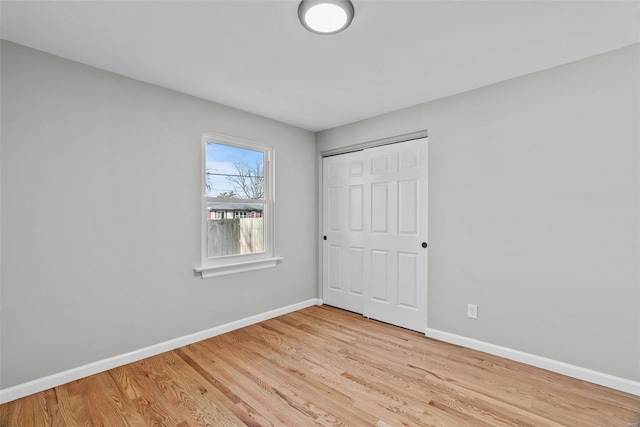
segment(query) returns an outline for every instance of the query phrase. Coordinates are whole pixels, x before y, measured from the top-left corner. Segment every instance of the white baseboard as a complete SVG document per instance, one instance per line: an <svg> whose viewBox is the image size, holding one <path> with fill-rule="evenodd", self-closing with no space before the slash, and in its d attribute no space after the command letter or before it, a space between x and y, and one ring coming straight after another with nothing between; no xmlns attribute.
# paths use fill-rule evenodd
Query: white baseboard
<svg viewBox="0 0 640 427"><path fill-rule="evenodd" d="M0 391L0 404L14 400L92 375L153 356L225 333L315 305L322 305L322 300L315 298L298 303L252 316L188 335L170 340L134 351L95 362L4 389Z"/></svg>
<svg viewBox="0 0 640 427"><path fill-rule="evenodd" d="M577 366L551 359L504 347L488 343L478 340L434 329L427 328L425 335L430 338L445 342L462 346L530 365L578 379L593 383L635 395L640 397L640 382L638 382Z"/></svg>

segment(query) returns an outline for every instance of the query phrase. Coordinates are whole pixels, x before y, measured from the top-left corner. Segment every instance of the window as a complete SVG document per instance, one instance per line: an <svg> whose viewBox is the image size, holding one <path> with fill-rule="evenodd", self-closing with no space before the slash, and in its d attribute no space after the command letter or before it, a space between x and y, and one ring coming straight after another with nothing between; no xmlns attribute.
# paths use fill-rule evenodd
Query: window
<svg viewBox="0 0 640 427"><path fill-rule="evenodd" d="M203 186L202 265L194 269L205 278L274 266L280 258L273 257L273 220L274 216L273 189L273 148L254 142L218 135L204 134L203 139Z"/></svg>
<svg viewBox="0 0 640 427"><path fill-rule="evenodd" d="M225 212L223 211L219 211L211 209L210 211L209 209L209 219L213 220L217 220L224 219L225 217Z"/></svg>

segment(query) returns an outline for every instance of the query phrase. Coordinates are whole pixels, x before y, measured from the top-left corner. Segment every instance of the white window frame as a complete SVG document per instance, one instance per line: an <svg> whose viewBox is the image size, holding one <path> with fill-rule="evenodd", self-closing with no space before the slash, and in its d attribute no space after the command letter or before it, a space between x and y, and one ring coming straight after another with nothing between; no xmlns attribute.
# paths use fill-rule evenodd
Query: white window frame
<svg viewBox="0 0 640 427"><path fill-rule="evenodd" d="M201 223L201 265L193 269L201 275L203 279L274 267L282 258L274 255L275 242L274 235L275 189L275 159L273 147L262 143L213 133L202 133L201 205L202 218ZM264 152L264 184L263 217L265 234L264 239L264 251L259 253L232 255L208 258L208 202L229 201L226 199L207 197L206 186L206 147L208 142L222 144L257 151ZM250 199L232 199L238 203L256 203Z"/></svg>

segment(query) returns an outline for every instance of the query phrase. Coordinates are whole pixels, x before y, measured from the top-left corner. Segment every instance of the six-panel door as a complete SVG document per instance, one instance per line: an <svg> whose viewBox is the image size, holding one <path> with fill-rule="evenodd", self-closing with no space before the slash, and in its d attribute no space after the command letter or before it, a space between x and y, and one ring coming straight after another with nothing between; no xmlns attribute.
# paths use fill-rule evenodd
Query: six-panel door
<svg viewBox="0 0 640 427"><path fill-rule="evenodd" d="M323 223L325 239L323 249L323 303L359 313L363 313L364 281L363 277L364 247L364 208L363 204L364 190L364 162L361 152L323 158Z"/></svg>

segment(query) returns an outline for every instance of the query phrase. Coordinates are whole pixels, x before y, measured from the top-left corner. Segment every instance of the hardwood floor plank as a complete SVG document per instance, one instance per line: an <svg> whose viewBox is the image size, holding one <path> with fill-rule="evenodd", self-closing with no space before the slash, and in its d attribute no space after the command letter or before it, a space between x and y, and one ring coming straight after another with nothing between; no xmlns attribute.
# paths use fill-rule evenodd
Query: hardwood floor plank
<svg viewBox="0 0 640 427"><path fill-rule="evenodd" d="M186 362L174 352L170 352L159 356L164 367L178 385L188 392L193 401L222 425L245 425L256 426L261 424L250 418L242 418L243 412L231 410L234 406L217 388L211 387L209 383L203 378Z"/></svg>
<svg viewBox="0 0 640 427"><path fill-rule="evenodd" d="M158 386L142 369L140 363L134 363L112 370L110 372L115 381L121 385L121 390L128 395L145 421L146 425L153 426L157 425L164 426L195 426L195 423L189 423L185 418L184 414L171 402L167 399Z"/></svg>
<svg viewBox="0 0 640 427"><path fill-rule="evenodd" d="M23 411L23 406L29 402L28 395L27 397L2 405L4 407L0 414L2 415L2 419L0 419L0 426L4 427L21 426L25 425L26 421L23 416L22 409Z"/></svg>
<svg viewBox="0 0 640 427"><path fill-rule="evenodd" d="M198 397L199 392L191 389L185 385L184 379L172 376L174 372L165 365L161 356L157 356L138 362L143 370L159 387L169 404L181 413L186 421L190 424L198 426L219 425L234 425L229 423L225 414L220 413L209 405L203 405L201 400Z"/></svg>
<svg viewBox="0 0 640 427"><path fill-rule="evenodd" d="M312 418L333 423L335 418L353 426L364 419L368 422L375 421L366 413L357 410L354 406L350 395L342 391L330 387L312 377L302 377L297 373L272 363L255 352L244 351L240 357L250 358L252 363L244 368L247 377L254 382L261 380L265 383L278 385L274 389L280 398L286 399L290 402L295 402L300 406L290 405L300 411L300 407L309 409L304 413L311 414ZM282 383L281 378L288 378L287 383ZM227 359L228 364L234 362ZM312 399L304 396L312 396Z"/></svg>
<svg viewBox="0 0 640 427"><path fill-rule="evenodd" d="M370 320L358 315L326 306L311 307L29 396L0 406L0 427L62 426L155 426L178 427L215 426L397 426L472 427L526 426L545 427L576 426L585 427L630 426L640 422L640 397L631 395L491 355L430 339L419 333Z"/></svg>
<svg viewBox="0 0 640 427"><path fill-rule="evenodd" d="M215 362L227 373L228 378L237 383L237 388L248 392L252 391L258 394L252 400L257 405L261 405L258 398L266 399L276 406L274 411L264 408L260 412L271 413L272 419L281 421L286 425L298 425L323 424L322 413L300 401L287 385L282 383L280 377L275 381L269 381L271 377L265 378L263 372L254 368L250 369L244 364L235 363L238 355L239 357L239 341L233 340L238 347L234 347L233 358L219 352ZM253 355L241 354L246 360L250 358L253 366L255 361ZM203 341L202 345L209 345Z"/></svg>
<svg viewBox="0 0 640 427"><path fill-rule="evenodd" d="M54 393L56 398L54 402L50 402L50 405L57 407L58 410L64 422L61 424L70 427L75 427L78 425L77 420L77 416L72 405L70 400L69 393L70 383L64 386L51 389Z"/></svg>
<svg viewBox="0 0 640 427"><path fill-rule="evenodd" d="M197 351L197 346L189 346L188 348L176 350L177 355L180 357L212 387L216 392L220 394L221 398L229 401L229 406L235 415L247 425L270 425L275 416L268 407L264 406L261 402L270 399L271 396L262 396L263 389L255 389L253 394L238 389L235 384L238 380L238 376L229 372L228 367L223 364L218 360L215 361L202 357L202 352ZM211 364L215 364L215 369L207 368Z"/></svg>
<svg viewBox="0 0 640 427"><path fill-rule="evenodd" d="M47 417L47 421L43 423L43 425L62 426L66 424L63 417L57 395L56 394L55 389L49 389L42 393L45 397L45 401L43 410L47 411L48 415Z"/></svg>

